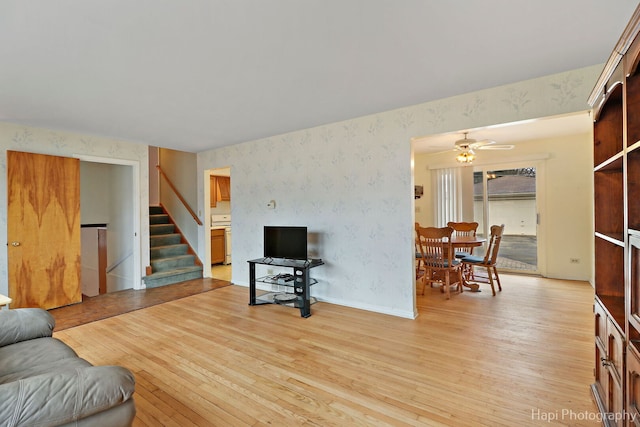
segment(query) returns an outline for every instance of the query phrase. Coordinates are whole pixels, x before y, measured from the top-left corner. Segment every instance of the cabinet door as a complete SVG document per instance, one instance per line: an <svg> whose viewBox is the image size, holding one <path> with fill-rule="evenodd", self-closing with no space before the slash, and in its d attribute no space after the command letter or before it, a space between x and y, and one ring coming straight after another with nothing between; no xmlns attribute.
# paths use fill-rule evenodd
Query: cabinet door
<svg viewBox="0 0 640 427"><path fill-rule="evenodd" d="M623 335L614 324L614 321L609 317L607 326L608 330L608 345L607 349L608 357L613 374L617 377L617 380L621 383L624 376L624 363L625 357L624 350L625 348Z"/></svg>
<svg viewBox="0 0 640 427"><path fill-rule="evenodd" d="M211 263L214 264L223 263L225 260L225 241L224 230L211 230Z"/></svg>
<svg viewBox="0 0 640 427"><path fill-rule="evenodd" d="M609 376L608 381L608 400L607 404L610 412L615 414L619 414L620 421L615 425L624 426L624 419L623 414L624 406L623 381L625 369L625 352L624 339L622 334L615 325L614 319L608 318L607 329L608 334L607 351L607 356Z"/></svg>
<svg viewBox="0 0 640 427"><path fill-rule="evenodd" d="M637 331L640 331L640 237L633 235L629 239L630 247L630 270L631 268L630 277L630 314L629 321L634 326Z"/></svg>
<svg viewBox="0 0 640 427"><path fill-rule="evenodd" d="M620 427L625 426L624 409L624 398L622 385L617 379L610 375L608 383L608 400L607 404L609 413L616 414L611 418L616 421L613 425Z"/></svg>
<svg viewBox="0 0 640 427"><path fill-rule="evenodd" d="M218 194L216 177L212 176L210 176L210 207L216 207L217 205Z"/></svg>
<svg viewBox="0 0 640 427"><path fill-rule="evenodd" d="M601 305L597 299L594 305L595 329L595 336L596 342L600 345L602 349L606 352L607 335L607 317L606 313L604 309Z"/></svg>
<svg viewBox="0 0 640 427"><path fill-rule="evenodd" d="M598 399L603 406L604 404L604 412L609 412L609 400L608 396L609 384L609 367L607 361L606 352L597 344L595 348L596 362L594 371L595 375L595 383Z"/></svg>
<svg viewBox="0 0 640 427"><path fill-rule="evenodd" d="M627 412L629 416L628 418L637 420L636 425L640 425L640 359L636 351L630 348L627 352L627 357L626 361L627 365Z"/></svg>
<svg viewBox="0 0 640 427"><path fill-rule="evenodd" d="M230 201L230 178L221 176L217 177L219 196L219 200L224 201Z"/></svg>

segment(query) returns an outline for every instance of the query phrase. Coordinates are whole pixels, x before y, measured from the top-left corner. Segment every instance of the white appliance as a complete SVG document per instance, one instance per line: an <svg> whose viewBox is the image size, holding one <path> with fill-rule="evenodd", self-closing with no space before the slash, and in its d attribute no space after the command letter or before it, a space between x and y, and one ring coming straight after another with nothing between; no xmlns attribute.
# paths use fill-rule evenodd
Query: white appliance
<svg viewBox="0 0 640 427"><path fill-rule="evenodd" d="M230 214L211 214L211 230L218 229L225 229L225 260L224 264L231 264L231 218Z"/></svg>

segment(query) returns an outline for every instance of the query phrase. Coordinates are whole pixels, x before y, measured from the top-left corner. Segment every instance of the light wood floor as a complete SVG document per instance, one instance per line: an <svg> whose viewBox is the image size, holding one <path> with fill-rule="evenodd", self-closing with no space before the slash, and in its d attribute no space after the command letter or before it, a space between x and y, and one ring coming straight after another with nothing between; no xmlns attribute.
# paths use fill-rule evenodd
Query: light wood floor
<svg viewBox="0 0 640 427"><path fill-rule="evenodd" d="M593 419L596 410L588 390L593 378L593 292L588 283L502 275L503 291L494 298L486 287L481 293L454 294L448 302L438 290L428 288L425 296L418 298L420 315L415 321L323 303L313 305L311 318L301 318L298 310L275 305L248 307L248 288L229 286L61 331L53 335L71 345L80 355L95 364L120 364L135 372L137 417L134 426L256 426L260 425L357 426L476 426L599 425Z"/></svg>

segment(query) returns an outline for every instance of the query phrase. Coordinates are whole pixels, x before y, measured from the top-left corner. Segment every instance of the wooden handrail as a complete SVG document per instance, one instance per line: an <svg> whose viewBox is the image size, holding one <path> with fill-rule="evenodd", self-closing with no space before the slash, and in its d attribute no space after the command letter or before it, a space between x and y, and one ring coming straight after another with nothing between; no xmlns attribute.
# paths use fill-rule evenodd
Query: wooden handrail
<svg viewBox="0 0 640 427"><path fill-rule="evenodd" d="M160 174L166 181L181 202L187 210L198 225L203 225L203 224L185 200L166 174L165 174L160 165L156 165L156 169L158 170Z"/></svg>

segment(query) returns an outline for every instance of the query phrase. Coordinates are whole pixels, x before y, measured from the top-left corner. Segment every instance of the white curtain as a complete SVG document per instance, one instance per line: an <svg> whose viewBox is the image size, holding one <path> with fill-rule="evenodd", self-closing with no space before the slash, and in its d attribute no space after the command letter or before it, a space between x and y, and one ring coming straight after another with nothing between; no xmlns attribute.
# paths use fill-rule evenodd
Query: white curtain
<svg viewBox="0 0 640 427"><path fill-rule="evenodd" d="M463 208L462 185L462 177L461 168L448 168L446 169L436 169L432 171L432 180L434 187L432 192L435 196L434 208L435 212L436 226L443 227L450 221L462 221Z"/></svg>

